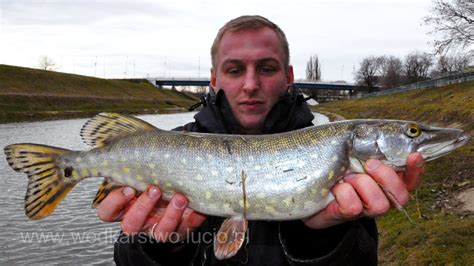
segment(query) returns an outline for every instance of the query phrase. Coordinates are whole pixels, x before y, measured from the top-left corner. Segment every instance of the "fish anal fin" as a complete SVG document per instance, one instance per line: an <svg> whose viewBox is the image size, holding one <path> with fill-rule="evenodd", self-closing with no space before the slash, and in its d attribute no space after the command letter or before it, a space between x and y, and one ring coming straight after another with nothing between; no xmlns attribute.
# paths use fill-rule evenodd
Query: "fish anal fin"
<svg viewBox="0 0 474 266"><path fill-rule="evenodd" d="M242 217L230 217L225 220L221 226L218 232L214 238L214 254L217 259L222 260L229 258L233 256L238 252L242 245L245 240L247 231L248 223L246 219Z"/></svg>
<svg viewBox="0 0 474 266"><path fill-rule="evenodd" d="M118 138L130 135L136 132L144 131L159 130L159 129L148 123L140 119L131 116L114 113L99 113L85 123L81 130L81 137L85 143L93 147L100 147L110 143L112 139Z"/></svg>
<svg viewBox="0 0 474 266"><path fill-rule="evenodd" d="M114 190L120 186L110 182L109 181L107 177L100 185L92 204L92 208L97 208L98 206L110 192Z"/></svg>

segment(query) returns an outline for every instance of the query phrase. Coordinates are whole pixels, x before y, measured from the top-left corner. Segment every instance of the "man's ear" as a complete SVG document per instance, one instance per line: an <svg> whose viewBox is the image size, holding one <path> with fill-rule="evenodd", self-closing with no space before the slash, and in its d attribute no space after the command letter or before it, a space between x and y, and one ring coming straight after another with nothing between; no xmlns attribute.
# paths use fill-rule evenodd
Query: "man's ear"
<svg viewBox="0 0 474 266"><path fill-rule="evenodd" d="M294 81L294 76L293 67L292 65L288 65L288 69L286 74L287 82L287 86L289 87L293 85Z"/></svg>
<svg viewBox="0 0 474 266"><path fill-rule="evenodd" d="M210 75L210 84L211 90L212 88L215 93L216 91L216 74L213 68L211 68L210 71L211 72Z"/></svg>

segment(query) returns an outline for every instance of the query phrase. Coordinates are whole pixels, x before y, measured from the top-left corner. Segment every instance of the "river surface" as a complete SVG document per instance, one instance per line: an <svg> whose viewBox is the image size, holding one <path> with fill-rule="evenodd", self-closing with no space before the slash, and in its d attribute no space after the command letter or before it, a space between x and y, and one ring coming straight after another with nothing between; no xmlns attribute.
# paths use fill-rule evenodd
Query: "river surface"
<svg viewBox="0 0 474 266"><path fill-rule="evenodd" d="M45 219L34 221L27 218L24 212L24 197L27 185L27 179L25 174L15 172L8 165L2 152L0 156L0 214L0 265L33 264L37 265L52 264L68 265L72 264L113 265L113 245L120 231L118 223L104 223L97 218L95 210L90 207L102 179L98 178L91 178L83 180L74 188L57 208L54 213ZM73 119L41 122L0 124L0 148L9 144L24 142L45 144L73 150L86 150L90 148L81 141L79 131L87 119ZM193 120L194 113L181 113L179 114L153 115L138 116L161 129L170 129L184 124ZM314 124L328 123L326 116L315 114Z"/></svg>

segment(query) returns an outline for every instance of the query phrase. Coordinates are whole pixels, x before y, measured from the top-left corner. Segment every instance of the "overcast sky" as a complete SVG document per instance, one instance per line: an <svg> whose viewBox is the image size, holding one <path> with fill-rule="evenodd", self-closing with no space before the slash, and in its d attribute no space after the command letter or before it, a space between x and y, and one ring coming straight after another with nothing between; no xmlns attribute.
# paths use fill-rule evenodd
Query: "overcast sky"
<svg viewBox="0 0 474 266"><path fill-rule="evenodd" d="M0 64L37 67L39 55L47 55L55 61L58 71L108 78L136 78L161 76L184 77L208 77L210 66L209 50L216 33L225 22L238 16L257 14L265 16L280 26L285 32L290 44L291 62L294 66L296 78L304 78L306 62L311 54L317 54L322 62L322 79L326 81L344 80L352 82L354 70L364 57L371 55L393 55L402 57L415 50L431 52L429 27L424 25L422 19L428 14L432 5L431 0L313 0L298 1L266 0L262 1L250 0L229 1L219 0L172 1L168 0L132 1L110 0L0 0Z"/></svg>

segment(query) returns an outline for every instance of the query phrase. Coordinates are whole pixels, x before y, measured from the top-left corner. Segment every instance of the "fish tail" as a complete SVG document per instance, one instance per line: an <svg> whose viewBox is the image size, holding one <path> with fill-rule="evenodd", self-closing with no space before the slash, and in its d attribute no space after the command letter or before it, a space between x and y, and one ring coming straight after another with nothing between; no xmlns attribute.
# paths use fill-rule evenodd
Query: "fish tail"
<svg viewBox="0 0 474 266"><path fill-rule="evenodd" d="M71 169L67 167L62 170L58 159L64 154L72 151L49 146L33 144L13 144L3 148L9 165L16 171L26 173L28 177L28 184L25 199L25 212L28 217L32 219L41 219L51 214L58 204L59 204L78 181L71 178Z"/></svg>

